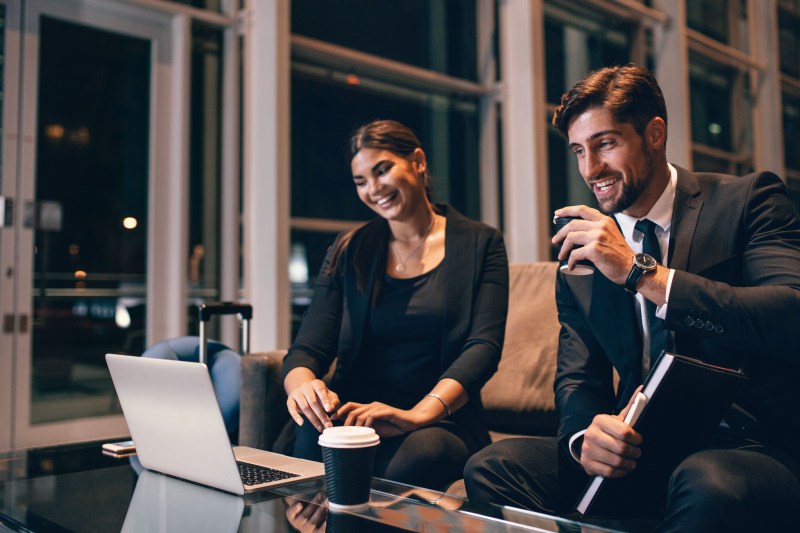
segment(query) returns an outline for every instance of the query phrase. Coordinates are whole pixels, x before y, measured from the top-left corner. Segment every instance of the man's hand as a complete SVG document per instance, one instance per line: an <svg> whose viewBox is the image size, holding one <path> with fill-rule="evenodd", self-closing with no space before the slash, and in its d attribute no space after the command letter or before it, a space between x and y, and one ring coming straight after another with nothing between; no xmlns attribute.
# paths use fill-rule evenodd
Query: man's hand
<svg viewBox="0 0 800 533"><path fill-rule="evenodd" d="M617 415L596 415L583 437L580 460L581 464L588 475L598 475L608 478L622 477L626 475L636 467L636 461L641 455L642 436L627 424L624 420L642 386L634 393L625 409Z"/></svg>
<svg viewBox="0 0 800 533"><path fill-rule="evenodd" d="M373 427L380 437L392 437L410 432L423 426L425 422L422 417L413 410L403 410L378 402L366 404L354 402L348 402L339 409L333 418L343 420L345 425Z"/></svg>
<svg viewBox="0 0 800 533"><path fill-rule="evenodd" d="M572 216L579 217L584 220L573 220L552 237L553 244L563 243L557 259L562 260L568 259L569 268L572 269L579 260L590 260L602 274L613 282L622 285L625 281L631 268L634 252L627 243L613 218L603 215L600 211L583 205L569 206L554 211L556 216ZM576 244L583 247L575 249Z"/></svg>

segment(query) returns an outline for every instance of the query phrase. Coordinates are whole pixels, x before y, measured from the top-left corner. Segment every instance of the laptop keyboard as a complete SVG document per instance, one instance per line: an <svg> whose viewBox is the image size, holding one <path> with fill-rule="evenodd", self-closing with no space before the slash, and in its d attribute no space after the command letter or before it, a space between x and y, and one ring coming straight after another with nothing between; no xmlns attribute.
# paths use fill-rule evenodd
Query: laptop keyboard
<svg viewBox="0 0 800 533"><path fill-rule="evenodd" d="M241 478L244 484L250 486L297 477L300 475L292 473L243 462L237 461Z"/></svg>

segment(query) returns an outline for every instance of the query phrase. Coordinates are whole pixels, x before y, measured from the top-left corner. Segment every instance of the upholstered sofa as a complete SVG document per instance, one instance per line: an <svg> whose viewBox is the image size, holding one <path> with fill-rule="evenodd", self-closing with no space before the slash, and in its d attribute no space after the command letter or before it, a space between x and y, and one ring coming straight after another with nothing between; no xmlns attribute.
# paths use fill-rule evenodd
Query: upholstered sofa
<svg viewBox="0 0 800 533"><path fill-rule="evenodd" d="M511 264L509 309L504 347L498 371L481 391L493 440L513 435L554 435L558 427L553 398L553 385L559 328L554 291L557 263L553 262ZM241 445L284 452L291 441L291 430L285 405L286 398L280 380L280 368L285 351L247 353L242 359L242 380L239 439Z"/></svg>

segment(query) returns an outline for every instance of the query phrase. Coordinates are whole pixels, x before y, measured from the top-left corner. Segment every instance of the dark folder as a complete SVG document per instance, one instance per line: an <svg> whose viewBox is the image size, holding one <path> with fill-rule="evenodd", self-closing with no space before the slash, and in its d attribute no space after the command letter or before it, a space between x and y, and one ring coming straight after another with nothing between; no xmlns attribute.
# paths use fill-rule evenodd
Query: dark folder
<svg viewBox="0 0 800 533"><path fill-rule="evenodd" d="M648 398L639 418L629 423L643 436L642 453L635 469L623 478L604 478L597 476L591 481L579 500L576 509L582 514L601 516L633 516L657 512L665 502L668 477L680 462L703 445L711 436L732 404L737 392L747 379L742 371L714 366L692 358L664 352L646 379L642 393Z"/></svg>

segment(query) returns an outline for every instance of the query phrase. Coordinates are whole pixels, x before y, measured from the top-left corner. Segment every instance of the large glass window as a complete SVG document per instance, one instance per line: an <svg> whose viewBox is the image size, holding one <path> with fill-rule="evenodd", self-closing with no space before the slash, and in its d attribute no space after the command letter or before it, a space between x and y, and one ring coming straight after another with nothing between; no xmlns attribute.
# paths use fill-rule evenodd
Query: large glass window
<svg viewBox="0 0 800 533"><path fill-rule="evenodd" d="M148 169L150 54L150 41L100 30L42 16L40 50L36 171L36 208L31 211L35 233L31 423L69 419L80 413L85 416L108 415L120 409L112 400L112 387L103 357L106 352L141 353L144 347L147 231L148 225Z"/></svg>
<svg viewBox="0 0 800 533"><path fill-rule="evenodd" d="M724 43L729 43L729 19L728 14L729 0L693 0L686 3L687 25L691 28L696 30L712 38Z"/></svg>
<svg viewBox="0 0 800 533"><path fill-rule="evenodd" d="M477 142L477 104L474 100L451 98L409 90L383 91L369 88L370 80L360 79L356 85L333 77L311 78L300 72L293 75L292 112L292 216L341 220L367 220L375 215L357 198L346 156L347 139L358 126L375 119L394 119L404 123L417 133L428 156L432 174L435 200L451 203L458 209L473 217L479 217Z"/></svg>
<svg viewBox="0 0 800 533"><path fill-rule="evenodd" d="M292 65L291 190L292 240L290 271L294 315L293 326L295 331L326 251L337 234L375 216L357 197L346 155L347 140L358 126L376 119L395 119L409 126L420 137L431 170L434 201L448 203L471 218L480 218L480 114L480 96L429 82L423 90L408 72L423 69L473 83L477 79L476 48L476 5L474 1L416 0L403 1L377 0L373 2L309 0L292 1L292 34L319 40L331 55L361 53L372 55L370 64L384 60L382 73L359 63L348 69L341 61L295 54ZM388 80L386 72L403 71Z"/></svg>
<svg viewBox="0 0 800 533"><path fill-rule="evenodd" d="M461 78L475 80L477 76L475 42L476 8L474 0L369 0L292 0L292 33L305 36Z"/></svg>
<svg viewBox="0 0 800 533"><path fill-rule="evenodd" d="M785 164L790 171L800 174L800 98L784 93L783 96L783 115L784 137Z"/></svg>
<svg viewBox="0 0 800 533"><path fill-rule="evenodd" d="M692 136L693 142L728 151L733 149L732 102L733 79L736 75L728 69L721 68L711 64L695 60L690 66L690 86L691 102Z"/></svg>
<svg viewBox="0 0 800 533"><path fill-rule="evenodd" d="M607 66L624 65L631 61L631 48L633 27L628 23L600 14L584 19L576 17L573 11L564 12L554 5L548 5L545 12L548 16L545 21L546 70L547 74L546 87L548 106L551 111L557 106L563 93L590 71ZM549 189L550 211L565 205L578 204L594 205L594 198L580 174L573 154L568 150L566 141L555 128L549 125L548 138ZM550 122L551 118L550 112L544 119Z"/></svg>
<svg viewBox="0 0 800 533"><path fill-rule="evenodd" d="M219 300L220 230L221 119L222 69L222 29L195 22L192 29L190 124L189 213L188 266L189 332L195 335L197 330L195 306L203 304ZM217 321L211 321L209 335L217 336Z"/></svg>
<svg viewBox="0 0 800 533"><path fill-rule="evenodd" d="M752 96L749 90L750 84L748 76L741 71L711 61L698 54L690 53L690 61L689 72L693 161L694 170L726 173L739 175L752 171L753 167L752 110Z"/></svg>
<svg viewBox="0 0 800 533"><path fill-rule="evenodd" d="M779 9L778 14L780 58L780 66L783 73L796 78L800 78L800 29L800 7L790 8L784 1Z"/></svg>

